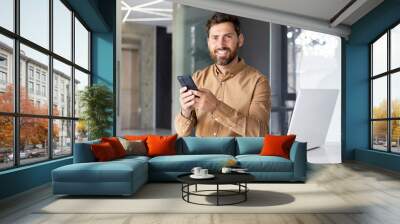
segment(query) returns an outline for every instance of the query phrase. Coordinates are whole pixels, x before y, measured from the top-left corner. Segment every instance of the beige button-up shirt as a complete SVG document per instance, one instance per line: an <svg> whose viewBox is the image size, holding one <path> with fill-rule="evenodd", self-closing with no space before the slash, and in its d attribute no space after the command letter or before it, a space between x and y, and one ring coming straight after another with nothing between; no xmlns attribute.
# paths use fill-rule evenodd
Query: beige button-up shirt
<svg viewBox="0 0 400 224"><path fill-rule="evenodd" d="M229 66L223 74L215 64L209 66L202 70L195 72L192 77L197 87L209 89L219 101L216 108L212 113L201 111L197 109L192 112L191 117L187 118L180 113L175 117L175 124L176 130L179 136L186 136L191 135L193 128L195 128L195 136L263 136L268 133L268 127L271 105L270 97L271 93L269 83L266 77L253 67L246 65L242 58L238 63Z"/></svg>

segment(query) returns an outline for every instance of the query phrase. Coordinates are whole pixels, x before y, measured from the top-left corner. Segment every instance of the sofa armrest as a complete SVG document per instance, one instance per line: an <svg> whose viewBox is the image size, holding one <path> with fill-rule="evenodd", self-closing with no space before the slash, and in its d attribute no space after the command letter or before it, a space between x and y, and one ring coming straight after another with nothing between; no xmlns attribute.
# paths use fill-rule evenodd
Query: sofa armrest
<svg viewBox="0 0 400 224"><path fill-rule="evenodd" d="M293 143L293 144L290 151L290 159L293 163L294 169L293 173L293 177L295 181L305 181L306 179L307 165L307 143L303 142L297 142L297 141Z"/></svg>
<svg viewBox="0 0 400 224"><path fill-rule="evenodd" d="M95 140L93 141L78 143L74 143L73 163L78 163L95 162L96 160L91 150L91 145L94 144L100 143L100 141L99 140Z"/></svg>

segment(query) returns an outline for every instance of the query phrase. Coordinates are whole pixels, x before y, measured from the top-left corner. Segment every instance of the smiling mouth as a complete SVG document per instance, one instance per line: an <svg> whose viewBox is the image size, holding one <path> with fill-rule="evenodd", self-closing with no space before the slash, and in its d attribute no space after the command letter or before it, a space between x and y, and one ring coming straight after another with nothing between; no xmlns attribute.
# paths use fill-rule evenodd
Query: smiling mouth
<svg viewBox="0 0 400 224"><path fill-rule="evenodd" d="M218 49L214 51L215 55L219 57L227 57L230 52L230 50L228 49Z"/></svg>

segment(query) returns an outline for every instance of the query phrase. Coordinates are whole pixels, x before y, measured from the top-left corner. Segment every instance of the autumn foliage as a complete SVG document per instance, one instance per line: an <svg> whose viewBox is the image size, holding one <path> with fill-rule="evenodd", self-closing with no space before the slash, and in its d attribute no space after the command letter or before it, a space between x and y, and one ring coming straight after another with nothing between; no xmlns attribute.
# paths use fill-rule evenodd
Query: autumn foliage
<svg viewBox="0 0 400 224"><path fill-rule="evenodd" d="M387 122L385 121L381 121L379 122L374 122L373 129L374 138L385 139L386 139L387 133ZM385 101L387 100L381 101L379 105L373 108L373 118L386 118L388 117L387 108L387 101ZM400 122L398 121L392 121L391 125L391 137L393 142L399 140L400 136ZM392 100L391 109L392 107L391 117L396 117L396 118L400 117L400 100L396 99Z"/></svg>
<svg viewBox="0 0 400 224"><path fill-rule="evenodd" d="M47 143L48 137L48 119L46 118L20 117L20 148L24 149L26 145L34 145ZM47 104L34 105L33 101L30 100L25 88L21 87L20 90L20 110L22 114L48 115L48 108ZM0 116L0 148L13 148L13 116ZM9 85L4 93L0 93L0 111L5 112L13 112L14 103L13 86ZM55 124L53 127L53 138L57 138L59 134L59 127ZM60 113L57 110L56 113Z"/></svg>

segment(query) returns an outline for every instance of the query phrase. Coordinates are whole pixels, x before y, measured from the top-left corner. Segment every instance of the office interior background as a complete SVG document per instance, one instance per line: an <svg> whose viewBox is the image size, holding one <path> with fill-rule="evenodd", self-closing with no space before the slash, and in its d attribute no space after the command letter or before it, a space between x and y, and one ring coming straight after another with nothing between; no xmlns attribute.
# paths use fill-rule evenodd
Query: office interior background
<svg viewBox="0 0 400 224"><path fill-rule="evenodd" d="M163 2L147 7L157 7L168 10L169 14L159 21L146 21L145 13L122 11L122 49L121 62L122 72L120 78L118 125L117 133L174 133L173 125L174 117L179 110L177 75L190 74L213 63L209 56L205 26L206 22L215 12L183 5L174 8L171 2ZM341 79L341 38L332 35L240 17L242 31L245 37L245 43L239 52L239 56L243 58L245 62L261 71L270 80L272 107L270 125L270 134L280 135L287 133L297 94L300 89L337 89L340 93ZM341 98L339 93L329 128L326 135L326 145L335 156L330 161L340 162L341 120ZM135 4L127 6L135 7Z"/></svg>
<svg viewBox="0 0 400 224"><path fill-rule="evenodd" d="M20 9L17 16L13 0L2 0L1 4L0 45L0 120L3 127L0 131L0 165L3 170L70 156L72 152L73 143L87 139L87 132L84 122L80 121L79 92L95 80L111 85L115 82L99 75L99 66L91 64L91 50L93 46L93 32L68 3L61 0L42 0L34 1L20 0ZM140 1L131 0L118 2L117 18L117 59L118 75L115 81L116 89L115 134L120 135L131 133L153 133L168 134L174 132L173 119L179 110L177 75L190 74L212 63L209 59L204 28L206 21L214 11L173 3L169 1L151 1L144 3ZM242 29L245 36L245 44L239 54L249 64L258 69L269 78L272 91L272 107L270 125L271 134L286 134L298 93L300 89L338 89L339 93L324 145L334 157L330 162L340 162L343 142L342 98L341 93L343 69L342 51L345 40L333 35L241 17ZM399 30L397 23L370 45L374 62L371 86L372 115L370 119L371 133L370 142L373 149L395 153L400 151L399 137L400 131L397 118L400 96L393 87L398 82L397 75L387 79L387 73L396 74ZM156 17L136 10L146 8L157 8ZM46 11L50 13L33 13L38 11ZM392 66L386 69L389 60ZM31 130L38 130L33 136ZM346 138L350 141L358 138ZM105 21L107 25L113 22Z"/></svg>

